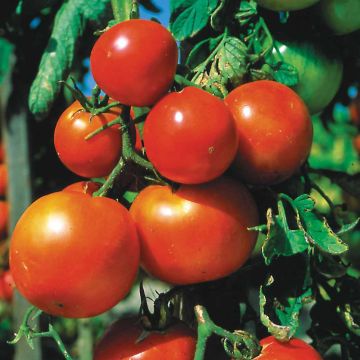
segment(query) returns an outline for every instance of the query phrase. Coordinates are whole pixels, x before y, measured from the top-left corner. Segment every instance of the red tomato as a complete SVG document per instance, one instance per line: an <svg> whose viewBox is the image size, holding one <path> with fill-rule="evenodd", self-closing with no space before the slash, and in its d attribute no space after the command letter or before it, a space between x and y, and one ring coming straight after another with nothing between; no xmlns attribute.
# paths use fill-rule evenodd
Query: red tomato
<svg viewBox="0 0 360 360"><path fill-rule="evenodd" d="M43 197L34 202L23 214L15 227L10 246L10 268L18 290L31 303L46 312L58 316L79 318L94 316L111 308L127 294L135 279L139 263L139 246L135 227L127 210L114 200L107 198L94 198L77 192L57 192Z"/></svg>
<svg viewBox="0 0 360 360"><path fill-rule="evenodd" d="M101 89L111 97L126 105L143 106L152 105L166 93L172 84L177 65L178 52L176 42L168 30L156 22L147 20L133 19L116 24L99 37L92 50L90 57L91 70L95 80Z"/></svg>
<svg viewBox="0 0 360 360"><path fill-rule="evenodd" d="M193 87L187 87L181 92L168 94L156 104L147 117L144 127L144 144L148 158L162 175L176 182L187 184L195 184L210 181L221 175L230 165L235 155L237 147L237 137L235 123L229 111L221 100L203 90Z"/></svg>
<svg viewBox="0 0 360 360"><path fill-rule="evenodd" d="M0 199L0 238L5 234L7 229L9 217L8 204L6 201L1 201Z"/></svg>
<svg viewBox="0 0 360 360"><path fill-rule="evenodd" d="M15 282L14 281L10 270L6 270L2 275L3 297L4 296L5 301L11 302L12 299L15 286Z"/></svg>
<svg viewBox="0 0 360 360"><path fill-rule="evenodd" d="M352 101L349 105L349 110L350 118L354 125L358 127L360 127L360 96L359 96L352 100Z"/></svg>
<svg viewBox="0 0 360 360"><path fill-rule="evenodd" d="M354 137L353 141L353 145L358 154L360 155L360 135L358 135Z"/></svg>
<svg viewBox="0 0 360 360"><path fill-rule="evenodd" d="M258 4L263 7L271 10L280 11L287 11L298 10L306 8L313 5L318 2L320 1L318 0L257 0Z"/></svg>
<svg viewBox="0 0 360 360"><path fill-rule="evenodd" d="M108 175L112 170L118 161L121 154L122 146L121 133L117 124L104 130L86 141L85 137L93 131L114 120L121 112L121 108L113 108L108 112L95 116L90 120L91 114L85 111L79 102L75 101L72 105L68 107L60 117L56 125L54 136L54 140L55 148L60 159L67 168L79 176L88 177L102 177Z"/></svg>
<svg viewBox="0 0 360 360"><path fill-rule="evenodd" d="M7 165L3 163L4 164L0 164L0 196L5 196L7 188L8 180L8 178Z"/></svg>
<svg viewBox="0 0 360 360"><path fill-rule="evenodd" d="M0 140L0 162L4 162L5 160L5 149L3 144Z"/></svg>
<svg viewBox="0 0 360 360"><path fill-rule="evenodd" d="M265 338L260 341L260 345L263 347L260 355L253 360L322 360L322 358L318 352L312 347L305 342L299 339L295 338L292 339L288 342L280 342L272 336L268 336L270 337Z"/></svg>
<svg viewBox="0 0 360 360"><path fill-rule="evenodd" d="M238 151L233 166L236 174L247 182L253 184L264 184L268 185L278 183L292 176L305 161L311 149L313 133L312 124L308 111L302 100L295 92L286 86L273 81L263 80L244 84L235 89L224 99L236 121L239 138Z"/></svg>
<svg viewBox="0 0 360 360"><path fill-rule="evenodd" d="M132 318L130 319L122 319L118 321L111 326L97 345L94 354L94 360L188 360L192 360L194 357L196 342L195 334L183 324L178 324L167 329L163 332L153 331L140 341L138 341L143 331L137 319Z"/></svg>
<svg viewBox="0 0 360 360"><path fill-rule="evenodd" d="M76 182L65 187L62 191L71 192L79 192L84 194L91 195L100 188L101 185L98 183L90 181L79 181L81 182Z"/></svg>
<svg viewBox="0 0 360 360"><path fill-rule="evenodd" d="M209 183L198 185L183 185L175 192L167 186L150 186L141 191L130 208L130 212L136 223L141 245L141 259L142 265L147 272L161 280L175 284L189 284L218 279L228 275L237 270L249 257L256 240L257 234L246 229L256 225L258 221L257 207L251 195L243 185L232 179L223 177Z"/></svg>

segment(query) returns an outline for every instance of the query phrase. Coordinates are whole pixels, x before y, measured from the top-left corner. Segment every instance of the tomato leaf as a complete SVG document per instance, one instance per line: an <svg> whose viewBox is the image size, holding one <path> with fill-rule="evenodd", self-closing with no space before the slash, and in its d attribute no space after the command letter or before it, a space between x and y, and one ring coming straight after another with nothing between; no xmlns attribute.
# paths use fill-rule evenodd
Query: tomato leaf
<svg viewBox="0 0 360 360"><path fill-rule="evenodd" d="M254 19L252 18L257 15L257 4L255 0L247 0L245 1L241 1L240 4L239 9L235 15L235 17L238 21L241 26L243 26L247 24Z"/></svg>
<svg viewBox="0 0 360 360"><path fill-rule="evenodd" d="M83 34L86 22L97 24L105 17L108 0L100 0L95 3L88 4L85 0L70 0L62 5L56 16L50 39L42 57L36 77L31 86L28 103L30 110L36 117L43 118L47 114L59 92L61 87L59 81L63 80L67 77L73 63L75 49L78 38Z"/></svg>
<svg viewBox="0 0 360 360"><path fill-rule="evenodd" d="M0 85L8 73L10 69L11 63L11 57L13 50L13 45L5 39L1 37L0 38Z"/></svg>
<svg viewBox="0 0 360 360"><path fill-rule="evenodd" d="M285 214L275 215L274 217L270 208L267 213L267 222L268 232L262 248L262 252L267 266L271 263L274 257L283 256L291 256L306 251L309 245L302 231L298 230L290 230L288 226Z"/></svg>
<svg viewBox="0 0 360 360"><path fill-rule="evenodd" d="M171 0L170 5L171 16L170 19L170 29L177 41L181 41L187 38L193 37L196 34L206 26L212 13L216 8L220 0Z"/></svg>
<svg viewBox="0 0 360 360"><path fill-rule="evenodd" d="M298 211L297 218L297 222L299 227L304 233L307 239L323 251L330 254L337 255L341 254L347 251L348 247L330 228L325 218L321 219L314 213L315 202L309 195L305 194L295 199L294 203Z"/></svg>
<svg viewBox="0 0 360 360"><path fill-rule="evenodd" d="M347 224L343 225L339 231L337 233L338 237L340 235L342 235L352 230L359 224L360 218L357 218L356 220L349 224Z"/></svg>

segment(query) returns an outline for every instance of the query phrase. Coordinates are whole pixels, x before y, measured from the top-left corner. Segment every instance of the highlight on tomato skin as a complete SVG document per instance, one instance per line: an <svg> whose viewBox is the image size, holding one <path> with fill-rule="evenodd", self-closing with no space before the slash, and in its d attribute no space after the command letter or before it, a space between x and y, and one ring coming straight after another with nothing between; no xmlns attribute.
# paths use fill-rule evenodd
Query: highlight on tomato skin
<svg viewBox="0 0 360 360"><path fill-rule="evenodd" d="M154 21L139 19L132 19L117 24L113 26L99 37L91 51L90 60L91 71L96 82L102 90L114 99L126 105L139 106L150 106L157 102L169 89L173 82L178 60L178 51L176 41L167 29Z"/></svg>
<svg viewBox="0 0 360 360"><path fill-rule="evenodd" d="M120 128L119 124L107 128L95 135L90 139L86 139L87 136L104 125L116 119L121 113L122 109L119 107L115 107L104 113L94 116L90 113L84 110L79 102L75 101L61 115L56 125L54 133L54 145L61 162L72 172L80 176L89 178L94 177L103 177L108 175L112 170L118 161L122 152L122 142Z"/></svg>
<svg viewBox="0 0 360 360"><path fill-rule="evenodd" d="M135 221L139 236L141 247L141 265L151 275L161 280L172 284L183 285L215 280L229 275L240 268L249 257L256 242L257 233L246 229L258 225L258 214L257 207L249 191L239 182L231 178L221 177L212 182L196 185L182 185L176 192L166 186L155 185L149 186L139 193L130 208L130 213Z"/></svg>
<svg viewBox="0 0 360 360"><path fill-rule="evenodd" d="M194 358L196 343L196 333L181 322L168 328L163 331L152 331L144 338L139 341L143 332L138 319L133 318L117 320L106 332L95 347L94 356L94 360L187 360L191 360Z"/></svg>
<svg viewBox="0 0 360 360"><path fill-rule="evenodd" d="M311 346L301 339L295 338L290 339L288 342L281 342L277 340L273 336L269 336L259 341L262 348L261 354L253 360L316 360L322 360L322 358L318 352Z"/></svg>
<svg viewBox="0 0 360 360"><path fill-rule="evenodd" d="M279 183L291 177L306 160L310 152L313 138L313 128L309 113L302 99L290 88L277 82L268 80L260 80L241 85L229 93L225 99L225 103L231 112L235 120L239 139L237 153L232 168L235 175L247 183L258 185L271 185Z"/></svg>
<svg viewBox="0 0 360 360"><path fill-rule="evenodd" d="M57 316L76 318L95 316L111 308L127 295L135 280L139 265L140 249L135 226L126 208L114 200L107 198L94 198L82 193L61 191L41 197L29 206L20 218L15 227L10 244L10 268L18 290L29 302L47 313Z"/></svg>
<svg viewBox="0 0 360 360"><path fill-rule="evenodd" d="M234 120L222 100L203 90L193 87L186 87L182 91L170 93L164 97L152 108L145 121L144 128L144 144L147 156L161 175L173 181L184 184L197 184L211 181L223 174L228 168L235 157L238 139Z"/></svg>

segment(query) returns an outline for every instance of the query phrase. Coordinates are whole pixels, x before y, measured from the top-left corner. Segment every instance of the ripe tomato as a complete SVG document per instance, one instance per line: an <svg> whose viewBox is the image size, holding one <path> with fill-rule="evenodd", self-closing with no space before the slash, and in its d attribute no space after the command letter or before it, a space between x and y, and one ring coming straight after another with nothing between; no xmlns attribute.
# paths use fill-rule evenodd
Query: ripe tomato
<svg viewBox="0 0 360 360"><path fill-rule="evenodd" d="M209 181L221 175L230 165L235 156L237 145L237 138L235 122L225 104L218 98L200 89L193 87L188 87L178 93L171 93L158 102L150 112L145 122L144 129L144 144L148 158L162 175L174 181L186 184L195 184Z"/></svg>
<svg viewBox="0 0 360 360"><path fill-rule="evenodd" d="M83 109L79 102L75 101L72 105L67 108L60 117L56 125L54 136L54 145L60 159L67 168L79 176L88 177L102 177L108 175L117 163L121 154L122 146L121 135L118 124L106 129L88 140L84 140L86 136L95 130L115 119L121 112L121 108L113 108L106 113L95 116L90 120L91 114Z"/></svg>
<svg viewBox="0 0 360 360"><path fill-rule="evenodd" d="M111 308L127 294L132 285L136 275L139 263L139 245L135 227L127 210L114 200L107 198L95 198L79 193L62 191L42 197L36 201L23 213L14 230L10 246L10 268L18 290L31 303L46 312L58 316L79 318L94 316Z"/></svg>
<svg viewBox="0 0 360 360"><path fill-rule="evenodd" d="M6 270L1 276L1 280L3 289L3 296L5 301L11 302L12 299L15 286L15 282L14 281L10 270Z"/></svg>
<svg viewBox="0 0 360 360"><path fill-rule="evenodd" d="M101 89L111 97L126 105L143 106L152 105L166 93L172 84L177 65L178 52L176 42L168 30L156 22L147 20L133 19L116 24L99 37L92 50L90 57L91 70L95 80Z"/></svg>
<svg viewBox="0 0 360 360"><path fill-rule="evenodd" d="M62 191L71 192L79 192L85 194L92 196L91 195L100 188L100 184L95 182L89 181L79 181L81 182L76 182L65 187Z"/></svg>
<svg viewBox="0 0 360 360"><path fill-rule="evenodd" d="M287 11L298 10L306 8L315 4L316 3L320 1L318 0L257 0L258 4L263 7L271 10L280 11Z"/></svg>
<svg viewBox="0 0 360 360"><path fill-rule="evenodd" d="M360 19L359 15L360 11L360 2L357 0L322 0L320 3L320 7L321 15L326 25L333 30L334 33L339 35L346 34L353 32L360 29Z"/></svg>
<svg viewBox="0 0 360 360"><path fill-rule="evenodd" d="M358 135L354 137L353 141L353 145L358 154L360 155L360 135Z"/></svg>
<svg viewBox="0 0 360 360"><path fill-rule="evenodd" d="M122 319L118 321L111 326L97 345L94 354L94 360L166 360L170 359L175 360L192 360L194 357L196 342L196 337L193 331L182 324L178 324L169 328L162 332L154 331L150 333L143 339L138 341L143 331L139 323L138 319L131 318L129 319Z"/></svg>
<svg viewBox="0 0 360 360"><path fill-rule="evenodd" d="M260 341L260 345L263 347L260 355L253 360L318 360L322 360L322 358L318 352L312 347L305 342L299 339L295 338L292 339L288 342L284 343L277 340L272 336L268 336L270 337L265 338Z"/></svg>
<svg viewBox="0 0 360 360"><path fill-rule="evenodd" d="M141 191L130 208L130 212L137 226L141 247L141 262L144 269L152 275L163 281L175 284L189 284L218 279L228 275L237 270L249 257L256 240L256 233L247 230L248 227L255 226L258 222L257 207L251 195L243 185L235 180L223 177L211 182L199 185L183 185L175 192L165 186L150 186Z"/></svg>
<svg viewBox="0 0 360 360"><path fill-rule="evenodd" d="M4 145L0 140L0 163L5 161L5 152Z"/></svg>
<svg viewBox="0 0 360 360"><path fill-rule="evenodd" d="M0 164L0 196L5 196L7 188L8 178L7 166L5 163L1 163L3 164Z"/></svg>
<svg viewBox="0 0 360 360"><path fill-rule="evenodd" d="M311 149L313 131L310 117L307 109L300 97L292 90L284 85L273 81L261 80L239 86L235 89L225 98L225 102L228 106L235 119L239 136L238 151L234 163L234 169L237 175L249 183L256 184L264 184L268 185L278 183L288 178L296 172L306 159Z"/></svg>
<svg viewBox="0 0 360 360"><path fill-rule="evenodd" d="M298 70L299 81L297 85L293 88L304 101L308 108L311 114L316 114L325 108L335 96L341 84L343 71L343 65L341 59L332 52L321 43L301 42L292 42L287 41L283 42L275 42L281 54L282 60L294 66ZM274 49L273 56L279 57Z"/></svg>
<svg viewBox="0 0 360 360"><path fill-rule="evenodd" d="M8 208L8 203L5 201L0 200L0 239L5 234L7 230L9 213Z"/></svg>

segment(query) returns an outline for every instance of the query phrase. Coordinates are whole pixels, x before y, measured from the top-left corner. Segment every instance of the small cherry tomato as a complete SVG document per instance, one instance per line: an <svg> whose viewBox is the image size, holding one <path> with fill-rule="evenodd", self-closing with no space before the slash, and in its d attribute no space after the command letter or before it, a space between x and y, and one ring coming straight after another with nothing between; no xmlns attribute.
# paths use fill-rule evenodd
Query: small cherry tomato
<svg viewBox="0 0 360 360"><path fill-rule="evenodd" d="M219 176L229 167L235 156L238 141L237 136L235 122L225 104L219 99L203 90L193 87L188 87L178 93L172 93L167 95L156 104L150 112L145 121L144 130L144 145L148 157L160 174L173 181L186 184L194 184L206 182L214 179Z"/></svg>
<svg viewBox="0 0 360 360"><path fill-rule="evenodd" d="M90 196L99 189L101 185L98 183L90 181L79 181L81 182L76 182L65 187L62 191L71 192L79 192L84 194L91 195Z"/></svg>
<svg viewBox="0 0 360 360"><path fill-rule="evenodd" d="M11 302L13 295L13 294L15 287L15 283L10 270L6 270L2 275L3 294L6 301Z"/></svg>
<svg viewBox="0 0 360 360"><path fill-rule="evenodd" d="M191 360L194 358L196 343L196 337L193 331L184 325L180 324L175 325L161 332L157 331L149 332L144 338L140 338L143 332L138 319L132 318L130 319L122 319L118 321L111 326L97 345L94 354L94 360L187 360Z"/></svg>
<svg viewBox="0 0 360 360"><path fill-rule="evenodd" d="M8 177L7 166L5 163L1 163L3 164L0 164L0 196L5 196L7 189L8 181Z"/></svg>
<svg viewBox="0 0 360 360"><path fill-rule="evenodd" d="M138 19L133 19L116 24L100 36L93 47L90 57L91 71L97 84L108 95L126 105L143 106L148 106L153 104L161 98L169 89L173 81L177 65L178 53L176 42L169 31L161 25L153 21Z"/></svg>
<svg viewBox="0 0 360 360"><path fill-rule="evenodd" d="M81 193L60 191L42 197L29 206L19 220L14 230L10 244L10 268L19 292L32 304L51 315L77 318L94 316L109 309L126 296L135 279L139 264L139 244L134 224L127 210L120 203L108 198L94 198Z"/></svg>
<svg viewBox="0 0 360 360"><path fill-rule="evenodd" d="M318 2L320 1L318 0L257 0L257 3L261 6L268 9L278 11L287 11L300 10L308 7L313 5Z"/></svg>
<svg viewBox="0 0 360 360"><path fill-rule="evenodd" d="M6 201L0 200L0 239L7 231L8 223L9 219L9 215L8 204Z"/></svg>
<svg viewBox="0 0 360 360"><path fill-rule="evenodd" d="M296 93L286 86L276 82L267 80L262 80L241 85L235 89L225 98L225 102L229 108L236 122L239 138L237 154L233 166L235 173L247 183L269 185L278 183L292 176L305 161L311 150L313 131L312 124L309 113L304 103Z"/></svg>
<svg viewBox="0 0 360 360"><path fill-rule="evenodd" d="M232 179L223 177L211 182L199 185L184 185L175 191L166 186L150 186L142 190L131 205L130 212L137 226L141 247L141 264L147 272L161 280L174 284L190 284L218 279L228 275L240 268L250 255L256 240L257 233L246 229L258 224L257 207L249 191L240 183Z"/></svg>
<svg viewBox="0 0 360 360"><path fill-rule="evenodd" d="M272 336L268 336L270 337L265 338L260 341L262 348L261 354L253 360L316 360L322 360L322 358L316 350L301 339L294 338L287 342L281 342L277 340Z"/></svg>
<svg viewBox="0 0 360 360"><path fill-rule="evenodd" d="M66 109L60 117L56 125L54 136L54 144L58 155L63 164L70 170L79 176L88 177L100 177L107 176L112 170L118 161L122 151L122 145L121 134L119 125L114 125L102 131L88 140L85 139L86 136L110 122L120 115L121 109L117 107L112 108L107 112L92 117L90 113L83 109L80 102L76 101Z"/></svg>

